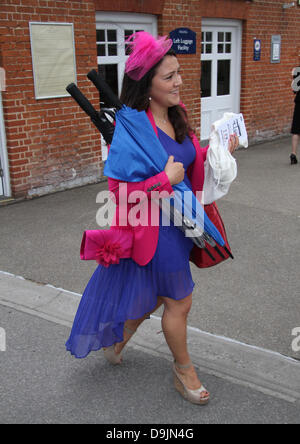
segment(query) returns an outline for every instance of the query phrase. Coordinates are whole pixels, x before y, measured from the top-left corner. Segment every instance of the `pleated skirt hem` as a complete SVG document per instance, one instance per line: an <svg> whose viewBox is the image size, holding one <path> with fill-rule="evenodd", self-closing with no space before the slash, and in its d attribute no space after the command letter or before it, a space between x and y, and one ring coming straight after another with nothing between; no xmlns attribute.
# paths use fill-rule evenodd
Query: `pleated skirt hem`
<svg viewBox="0 0 300 444"><path fill-rule="evenodd" d="M161 272L151 263L144 267L138 265L131 259L122 259L118 265L113 265L108 268L101 266L97 267L86 288L81 299L74 321L70 336L66 344L66 349L74 356L79 359L86 358L91 351L97 351L104 347L108 347L124 340L123 336L124 324L127 320L138 320L153 311L157 304L158 296L169 297L176 300L184 299L192 293L195 285L189 268L172 272Z"/></svg>

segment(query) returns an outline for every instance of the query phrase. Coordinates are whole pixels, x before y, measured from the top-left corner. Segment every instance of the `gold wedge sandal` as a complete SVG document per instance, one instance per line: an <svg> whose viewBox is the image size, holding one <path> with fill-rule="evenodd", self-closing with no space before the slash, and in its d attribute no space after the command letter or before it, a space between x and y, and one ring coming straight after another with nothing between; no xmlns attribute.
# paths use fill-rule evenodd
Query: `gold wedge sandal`
<svg viewBox="0 0 300 444"><path fill-rule="evenodd" d="M112 345L112 346L105 348L103 348L104 356L106 360L110 363L114 365L118 365L122 364L122 360L123 360L122 356L122 352L118 354L115 351L115 344ZM134 335L136 331L134 331L125 326L124 327L124 331L125 331L130 334L130 337Z"/></svg>
<svg viewBox="0 0 300 444"><path fill-rule="evenodd" d="M209 395L207 396L203 396L203 393L208 393L203 384L199 389L193 390L187 388L183 381L182 376L177 370L176 367L183 369L187 369L191 367L192 363L187 364L189 365L181 365L174 361L173 367L174 377L174 383L175 387L178 391L184 398L190 402L195 404L204 405L208 403L210 399Z"/></svg>

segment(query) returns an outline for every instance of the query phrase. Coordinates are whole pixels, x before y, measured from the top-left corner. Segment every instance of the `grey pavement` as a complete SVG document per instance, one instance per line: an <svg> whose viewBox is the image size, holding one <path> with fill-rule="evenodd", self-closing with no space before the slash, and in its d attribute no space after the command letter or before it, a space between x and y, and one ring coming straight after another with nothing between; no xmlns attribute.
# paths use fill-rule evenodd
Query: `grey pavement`
<svg viewBox="0 0 300 444"><path fill-rule="evenodd" d="M13 276L0 274L1 301L0 323L6 334L6 350L0 352L1 374L0 424L160 424L298 424L300 416L300 374L298 361L265 351L230 342L225 338L208 337L203 333L189 329L189 344L192 358L201 379L212 394L211 403L203 407L189 404L173 388L171 357L161 335L156 334L160 325L159 319L155 317L145 322L124 354L124 364L114 367L106 362L101 351L92 353L85 359L77 360L65 351L64 345L70 331L73 316L79 301L78 295L17 278Z"/></svg>
<svg viewBox="0 0 300 444"><path fill-rule="evenodd" d="M299 235L300 213L299 187L300 183L299 166L291 167L289 163L290 138L283 138L237 152L239 175L228 196L219 203L235 258L213 269L201 270L191 266L196 285L192 311L189 318L189 343L192 357L203 381L213 396L212 402L202 410L181 399L173 389L170 362L171 357L162 336L155 333L160 329L160 311L145 323L129 346L124 367L113 370L103 359L101 352L95 353L84 360L75 360L64 351L64 346L80 296L95 268L95 263L79 261L79 249L83 230L96 228L97 192L107 188L106 182L0 207L0 270L13 274L0 273L0 327L6 330L7 350L0 353L1 367L1 381L0 422L44 422L151 423L299 423L300 376L299 365L300 353L292 350L292 329L300 327L299 276Z"/></svg>

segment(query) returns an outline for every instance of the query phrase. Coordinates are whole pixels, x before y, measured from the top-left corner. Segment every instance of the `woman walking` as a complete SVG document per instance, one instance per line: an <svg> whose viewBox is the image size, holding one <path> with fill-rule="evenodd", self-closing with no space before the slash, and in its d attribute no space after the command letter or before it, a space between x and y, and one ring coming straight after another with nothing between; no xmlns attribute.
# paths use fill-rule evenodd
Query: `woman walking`
<svg viewBox="0 0 300 444"><path fill-rule="evenodd" d="M189 264L190 256L194 245L191 239L186 237L171 221L169 226L162 226L162 215L160 211L160 226L129 227L134 231L134 245L132 258L120 259L119 264L111 265L107 268L99 265L87 286L78 309L70 337L66 345L68 350L78 358L85 357L92 350L104 349L104 355L109 362L117 365L122 363L122 353L125 346L142 322L163 304L162 328L167 343L174 358L173 368L175 387L188 401L198 404L207 404L210 396L200 381L190 358L187 346L187 318L191 308L194 285ZM202 149L192 133L185 110L180 104L180 90L182 86L181 70L175 54L171 49L172 41L161 38L156 39L146 32L139 32L134 35L133 48L126 65L121 98L122 103L139 111L145 111L154 130L153 137L157 137L169 156L164 171L141 182L127 183L127 193L137 190L142 190L147 194L150 209L151 191L167 191L169 195L173 192L172 186L184 181L192 191L202 190L204 179L204 165L207 149ZM109 189L115 194L117 205L120 180L108 178ZM233 153L238 145L238 139L234 137L230 139L229 149Z"/></svg>
<svg viewBox="0 0 300 444"><path fill-rule="evenodd" d="M292 126L291 130L292 138L292 153L290 157L291 163L293 165L298 163L297 154L298 146L300 138L300 79L298 74L299 81L297 82L297 86L296 90L294 90L295 95L296 93L295 100L295 106L294 110ZM298 77L293 75L294 79Z"/></svg>

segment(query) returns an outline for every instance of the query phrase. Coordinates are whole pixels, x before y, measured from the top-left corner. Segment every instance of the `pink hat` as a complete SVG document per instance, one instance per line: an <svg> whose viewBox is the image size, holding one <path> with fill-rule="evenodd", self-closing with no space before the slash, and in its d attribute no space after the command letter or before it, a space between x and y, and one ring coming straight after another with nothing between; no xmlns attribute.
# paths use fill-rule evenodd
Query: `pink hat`
<svg viewBox="0 0 300 444"><path fill-rule="evenodd" d="M165 54L169 51L173 44L172 40L167 38L167 36L155 38L148 32L140 31L130 36L126 41L127 44L132 45L131 53L126 63L125 71L130 78L136 81L138 81L143 78L146 73L163 58Z"/></svg>

